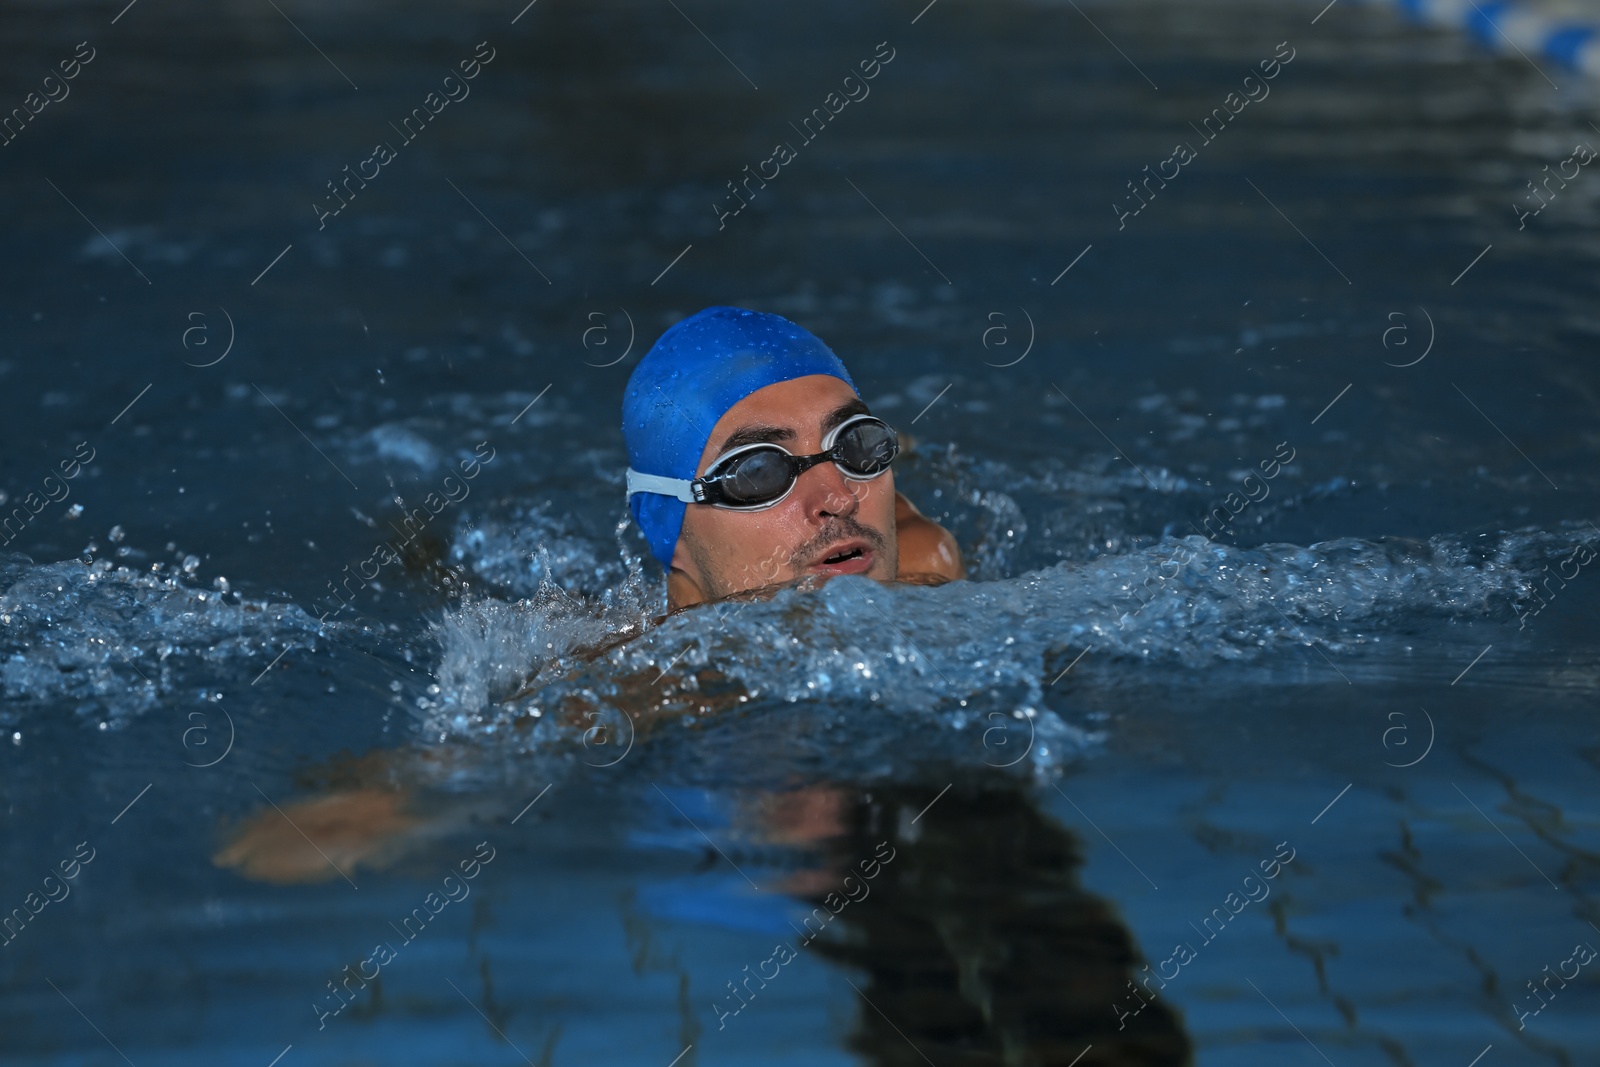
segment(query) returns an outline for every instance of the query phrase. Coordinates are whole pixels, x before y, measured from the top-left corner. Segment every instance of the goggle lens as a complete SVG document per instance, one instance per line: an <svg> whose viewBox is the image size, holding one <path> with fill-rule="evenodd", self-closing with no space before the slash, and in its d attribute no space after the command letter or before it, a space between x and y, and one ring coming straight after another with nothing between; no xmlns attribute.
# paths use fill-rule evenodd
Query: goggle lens
<svg viewBox="0 0 1600 1067"><path fill-rule="evenodd" d="M888 469L898 451L898 441L893 431L882 422L863 422L850 425L839 437L835 446L837 461L852 473L862 476L874 476Z"/></svg>
<svg viewBox="0 0 1600 1067"><path fill-rule="evenodd" d="M753 450L737 456L717 481L728 503L738 506L750 506L774 499L786 492L794 480L789 455L774 448Z"/></svg>

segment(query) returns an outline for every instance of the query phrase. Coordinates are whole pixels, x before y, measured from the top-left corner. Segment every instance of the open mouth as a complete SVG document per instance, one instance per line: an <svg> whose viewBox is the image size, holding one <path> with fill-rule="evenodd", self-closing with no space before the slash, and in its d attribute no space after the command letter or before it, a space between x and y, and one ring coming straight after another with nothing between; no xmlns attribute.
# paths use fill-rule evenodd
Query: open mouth
<svg viewBox="0 0 1600 1067"><path fill-rule="evenodd" d="M809 567L808 572L816 574L858 574L866 572L874 563L875 555L870 544L861 539L852 539L829 547L825 554Z"/></svg>

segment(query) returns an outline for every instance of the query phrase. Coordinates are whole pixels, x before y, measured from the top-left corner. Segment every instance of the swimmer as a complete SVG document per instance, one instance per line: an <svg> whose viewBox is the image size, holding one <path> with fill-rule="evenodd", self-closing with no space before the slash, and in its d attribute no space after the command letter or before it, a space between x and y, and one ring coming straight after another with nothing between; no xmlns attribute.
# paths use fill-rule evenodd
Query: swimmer
<svg viewBox="0 0 1600 1067"><path fill-rule="evenodd" d="M780 316L718 305L682 320L663 334L630 377L623 403L623 427L629 459L627 486L630 511L656 558L666 569L669 611L783 585L854 573L881 580L936 584L965 577L960 552L951 534L921 514L895 487L892 465L901 447L895 431L870 413L844 365L820 339Z"/></svg>
<svg viewBox="0 0 1600 1067"><path fill-rule="evenodd" d="M894 430L871 414L841 361L819 339L785 318L731 307L710 307L665 331L631 376L623 401L623 427L628 453L628 505L655 558L666 568L669 613L733 597L762 595L778 587L855 574L886 582L938 584L965 577L961 554L951 534L921 514L895 487L892 465L902 446ZM433 747L379 752L326 768L332 791L255 815L235 830L213 861L251 878L282 883L326 880L361 867L382 868L421 843L456 831L489 814L471 802L439 803L425 815L413 800L418 787L472 766L472 752ZM652 716L647 705L633 711L639 729L647 729ZM512 700L538 689L538 678Z"/></svg>

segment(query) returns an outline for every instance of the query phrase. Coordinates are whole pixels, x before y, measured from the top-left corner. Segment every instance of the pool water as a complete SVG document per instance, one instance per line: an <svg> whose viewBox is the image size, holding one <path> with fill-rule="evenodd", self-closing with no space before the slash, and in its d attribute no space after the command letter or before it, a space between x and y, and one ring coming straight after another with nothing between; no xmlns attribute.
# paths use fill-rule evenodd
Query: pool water
<svg viewBox="0 0 1600 1067"><path fill-rule="evenodd" d="M144 0L119 12L31 4L0 15L8 109L52 74L53 95L0 150L5 196L0 538L0 797L4 803L0 1058L6 1064L1248 1064L1586 1063L1600 1055L1600 827L1596 570L1595 184L1576 148L1597 143L1595 85L1370 6L1253 1L744 6L729 4L197 5ZM619 396L633 364L668 324L715 302L786 314L846 359L867 401L909 440L897 484L959 537L973 581L891 589L854 579L672 617L623 506ZM744 184L782 141L793 151L775 179Z"/></svg>

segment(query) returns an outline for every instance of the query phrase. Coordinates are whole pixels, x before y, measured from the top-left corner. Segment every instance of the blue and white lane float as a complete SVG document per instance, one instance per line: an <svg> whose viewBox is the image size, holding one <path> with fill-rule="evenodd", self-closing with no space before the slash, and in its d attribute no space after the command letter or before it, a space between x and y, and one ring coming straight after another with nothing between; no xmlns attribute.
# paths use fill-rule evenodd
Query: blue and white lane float
<svg viewBox="0 0 1600 1067"><path fill-rule="evenodd" d="M1528 57L1549 60L1564 68L1600 78L1600 4L1542 4L1537 6L1510 0L1386 0L1412 20L1463 30L1488 49L1513 55L1519 50Z"/></svg>

